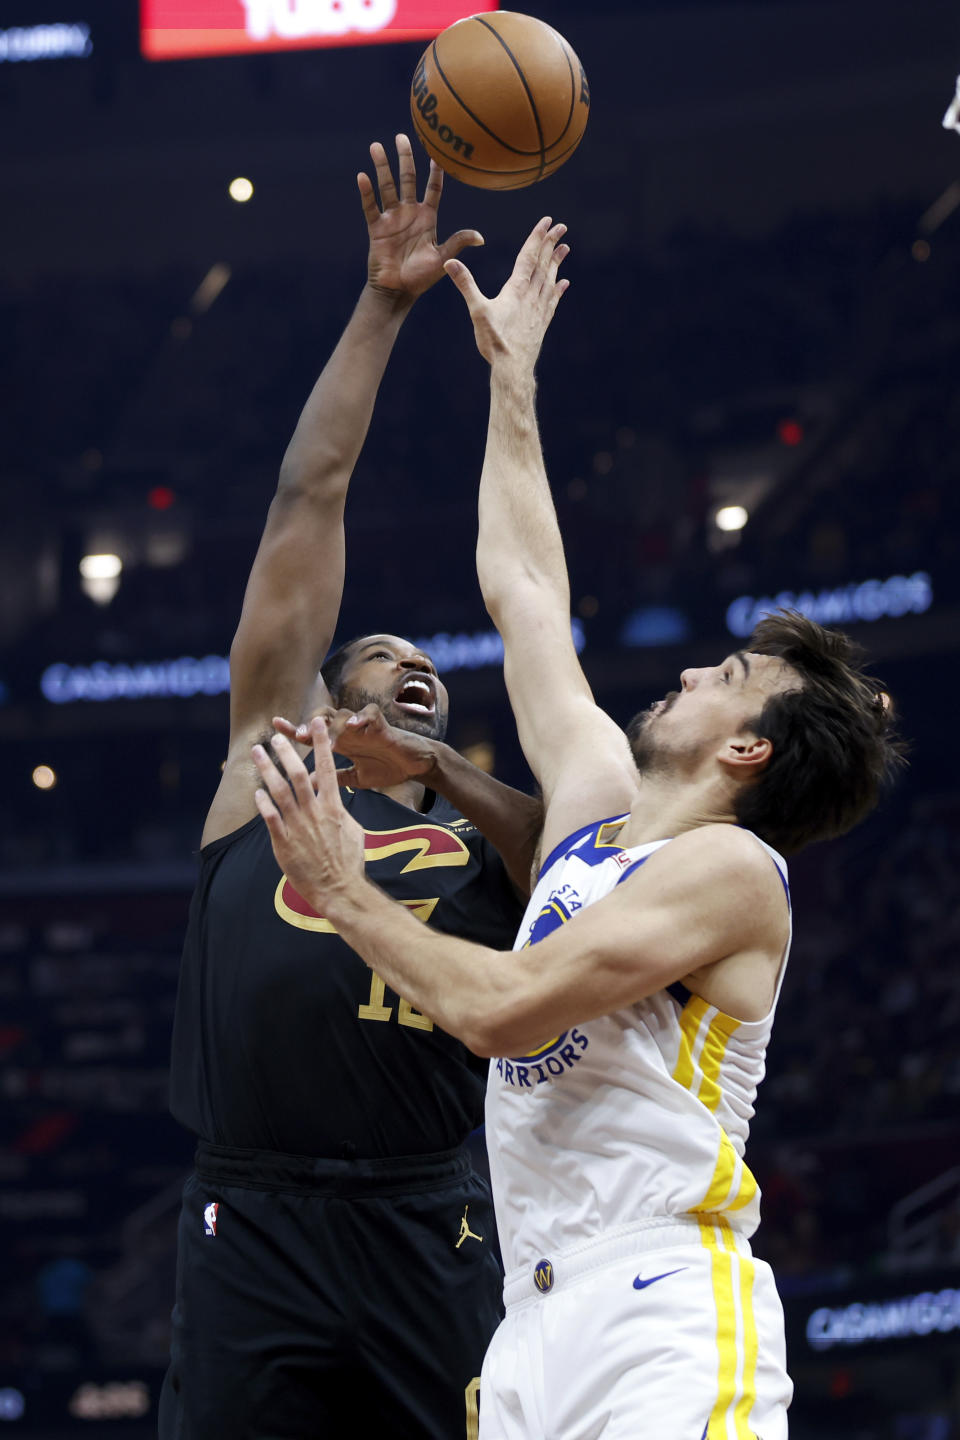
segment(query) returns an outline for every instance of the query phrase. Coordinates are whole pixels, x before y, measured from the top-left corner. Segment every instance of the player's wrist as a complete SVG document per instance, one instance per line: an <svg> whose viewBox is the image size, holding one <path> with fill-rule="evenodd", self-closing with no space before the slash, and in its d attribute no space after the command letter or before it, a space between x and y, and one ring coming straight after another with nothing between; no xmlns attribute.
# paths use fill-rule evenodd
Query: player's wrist
<svg viewBox="0 0 960 1440"><path fill-rule="evenodd" d="M368 277L364 291L370 303L389 317L402 319L413 305L416 297L407 291L395 289L380 284Z"/></svg>
<svg viewBox="0 0 960 1440"><path fill-rule="evenodd" d="M536 393L535 367L536 357L523 356L510 351L496 353L491 363L491 387L502 394L506 394L513 398L526 399Z"/></svg>

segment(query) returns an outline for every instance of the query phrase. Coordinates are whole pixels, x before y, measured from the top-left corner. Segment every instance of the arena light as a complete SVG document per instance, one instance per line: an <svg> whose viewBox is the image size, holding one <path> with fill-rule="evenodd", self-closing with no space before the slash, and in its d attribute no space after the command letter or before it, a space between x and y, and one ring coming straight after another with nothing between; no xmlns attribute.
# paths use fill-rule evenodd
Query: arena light
<svg viewBox="0 0 960 1440"><path fill-rule="evenodd" d="M35 767L32 772L31 778L35 788L45 791L53 789L57 785L58 776L53 768L44 764Z"/></svg>
<svg viewBox="0 0 960 1440"><path fill-rule="evenodd" d="M714 518L714 522L717 528L724 532L735 532L744 528L749 518L747 509L740 505L731 505L718 508Z"/></svg>
<svg viewBox="0 0 960 1440"><path fill-rule="evenodd" d="M497 10L497 0L190 0L140 0L141 53L150 61L390 42L408 42L433 38L450 24L476 13Z"/></svg>
<svg viewBox="0 0 960 1440"><path fill-rule="evenodd" d="M251 181L246 177L233 178L228 187L228 193L233 200L238 203L246 203L251 199L254 193L254 187Z"/></svg>
<svg viewBox="0 0 960 1440"><path fill-rule="evenodd" d="M122 562L119 556L111 553L89 554L83 557L79 564L80 573L83 578L89 580L97 580L118 578L122 571Z"/></svg>
<svg viewBox="0 0 960 1440"><path fill-rule="evenodd" d="M106 605L114 598L119 587L122 564L120 557L111 553L88 554L80 560L81 587L86 595L98 605Z"/></svg>

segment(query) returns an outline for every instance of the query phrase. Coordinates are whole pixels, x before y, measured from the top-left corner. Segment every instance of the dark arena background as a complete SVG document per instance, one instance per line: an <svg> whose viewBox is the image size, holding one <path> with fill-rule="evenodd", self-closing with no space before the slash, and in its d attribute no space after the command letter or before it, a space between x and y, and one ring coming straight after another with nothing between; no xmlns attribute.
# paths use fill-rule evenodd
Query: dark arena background
<svg viewBox="0 0 960 1440"><path fill-rule="evenodd" d="M756 1250L773 1263L787 1313L795 1440L956 1440L960 1435L960 791L956 732L960 615L960 136L940 126L960 70L960 8L943 0L552 1L531 8L569 37L591 79L593 114L581 150L545 185L498 195L447 183L441 229L481 228L488 246L468 257L482 287L499 286L522 235L546 211L570 224L570 287L539 367L542 434L568 552L583 662L600 701L620 721L676 685L679 670L735 649L765 606L789 603L853 633L900 702L912 767L878 814L847 840L815 849L794 865L796 940L753 1131L751 1157L766 1199ZM168 1346L177 1207L193 1144L166 1114L166 1069L179 951L204 812L218 780L227 737L226 654L286 439L363 283L367 244L354 181L370 142L409 128L408 85L424 40L165 60L143 58L134 0L76 0L57 7L0 4L0 477L0 741L0 1019L2 1307L0 1311L0 1436L149 1436ZM459 296L442 284L420 303L401 337L351 491L343 638L386 626L428 645L452 693L452 743L511 783L528 786L472 561L488 385Z"/></svg>

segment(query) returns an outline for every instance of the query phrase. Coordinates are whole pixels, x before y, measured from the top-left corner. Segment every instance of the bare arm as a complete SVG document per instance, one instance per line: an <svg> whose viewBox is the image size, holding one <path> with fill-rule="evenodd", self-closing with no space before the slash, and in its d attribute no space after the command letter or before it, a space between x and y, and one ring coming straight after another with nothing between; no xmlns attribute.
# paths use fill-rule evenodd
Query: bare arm
<svg viewBox="0 0 960 1440"><path fill-rule="evenodd" d="M328 708L323 713L333 751L351 760L349 768L337 768L336 777L340 787L385 790L412 779L443 796L471 822L497 850L517 891L525 897L530 893L532 867L543 824L542 800L509 787L474 765L445 743L389 725L378 705L370 704L358 712ZM274 717L275 729L300 745L312 743L310 724L295 726L281 717Z"/></svg>
<svg viewBox="0 0 960 1440"><path fill-rule="evenodd" d="M547 848L584 822L628 809L636 792L636 774L624 735L595 704L571 640L569 585L563 547L542 454L535 409L535 365L545 333L567 284L556 276L569 248L560 242L566 227L542 219L522 248L509 281L493 301L481 295L464 264L450 261L445 267L467 300L479 349L491 366L490 416L480 489L477 568L485 603L504 640L506 679L523 749L543 790L548 819L544 842Z"/></svg>
<svg viewBox="0 0 960 1440"><path fill-rule="evenodd" d="M394 178L382 145L371 145L382 208L377 205L373 184L365 173L357 177L369 237L368 279L352 317L308 399L282 462L279 482L247 586L241 617L231 650L231 729L227 766L204 830L204 843L231 830L255 815L249 745L253 737L267 729L274 712L302 715L336 627L344 578L343 512L350 477L367 433L379 385L403 320L416 298L440 278L444 261L468 244L483 243L476 231L460 231L441 247L436 238L437 211L442 190L442 172L432 165L423 200L417 200L417 178L409 139L397 136L398 180Z"/></svg>
<svg viewBox="0 0 960 1440"><path fill-rule="evenodd" d="M315 721L317 793L290 743L278 736L274 746L291 779L288 784L259 746L254 756L266 789L257 792L258 807L268 826L277 860L300 893L332 920L351 947L393 988L480 1055L524 1054L563 1030L628 1006L678 980L687 980L704 999L742 1020L760 1020L770 1008L788 932L786 901L774 865L751 836L730 825L706 826L690 831L660 850L607 897L584 910L537 945L503 953L424 928L363 876L363 834L340 804L326 726Z"/></svg>

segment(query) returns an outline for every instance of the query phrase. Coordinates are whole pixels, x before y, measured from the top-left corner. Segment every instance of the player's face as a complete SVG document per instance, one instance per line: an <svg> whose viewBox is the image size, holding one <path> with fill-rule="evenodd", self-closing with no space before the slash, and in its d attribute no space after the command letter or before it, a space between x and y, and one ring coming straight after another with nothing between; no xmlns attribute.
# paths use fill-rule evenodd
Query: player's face
<svg viewBox="0 0 960 1440"><path fill-rule="evenodd" d="M774 692L796 687L797 677L779 658L738 651L716 666L682 671L681 687L632 718L626 731L640 773L685 773L696 769L703 761L718 753L728 739L742 734L746 723L760 714L766 701Z"/></svg>
<svg viewBox="0 0 960 1440"><path fill-rule="evenodd" d="M357 642L343 673L338 700L342 707L358 711L371 702L379 705L389 723L402 729L441 740L447 731L448 695L430 658L408 641L392 635L374 635Z"/></svg>

